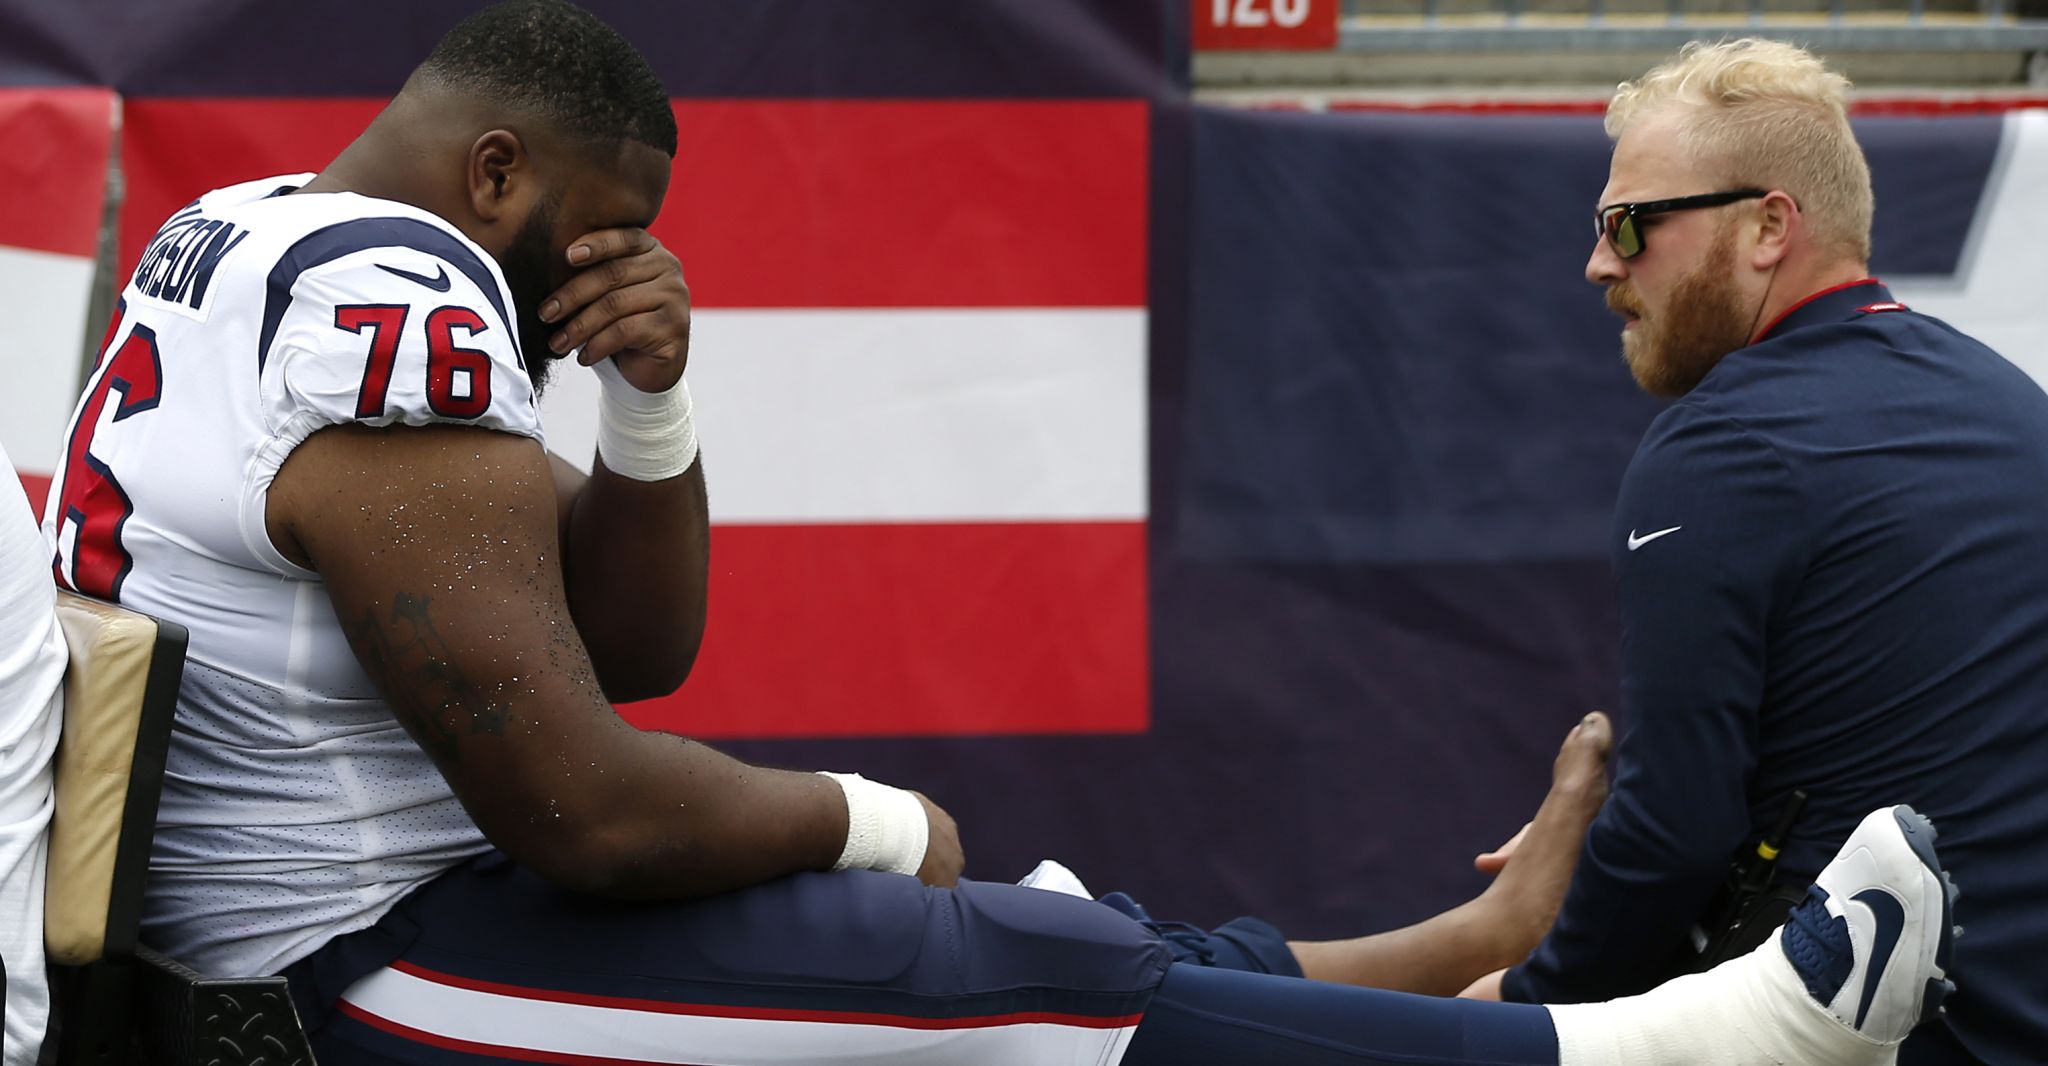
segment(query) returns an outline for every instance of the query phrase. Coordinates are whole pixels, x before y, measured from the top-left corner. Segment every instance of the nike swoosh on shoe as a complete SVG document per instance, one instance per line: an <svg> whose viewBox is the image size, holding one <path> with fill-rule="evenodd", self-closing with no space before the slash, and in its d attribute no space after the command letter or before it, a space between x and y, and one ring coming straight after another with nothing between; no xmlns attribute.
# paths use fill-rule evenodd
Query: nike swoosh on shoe
<svg viewBox="0 0 2048 1066"><path fill-rule="evenodd" d="M1854 1025L1859 1029L1863 1026L1881 981L1885 968L1897 946L1905 921L1905 910L1900 901L1887 890L1872 888L1856 894L1851 899L1871 909L1876 924L1871 951L1871 958Z"/></svg>

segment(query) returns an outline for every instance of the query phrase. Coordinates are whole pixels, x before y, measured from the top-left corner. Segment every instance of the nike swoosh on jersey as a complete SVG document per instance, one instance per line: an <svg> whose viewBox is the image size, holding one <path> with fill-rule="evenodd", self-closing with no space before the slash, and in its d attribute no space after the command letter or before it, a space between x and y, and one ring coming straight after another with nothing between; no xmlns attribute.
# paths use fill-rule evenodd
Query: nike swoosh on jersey
<svg viewBox="0 0 2048 1066"><path fill-rule="evenodd" d="M1904 908L1900 901L1887 891L1873 887L1857 894L1852 899L1869 907L1876 921L1870 963L1866 972L1855 1024L1860 1029L1873 1002L1886 966L1899 941L1904 924Z"/></svg>
<svg viewBox="0 0 2048 1066"><path fill-rule="evenodd" d="M1683 526L1675 526L1638 537L1632 529L1627 539L1627 547L1629 551L1634 551L1654 540L1679 530Z"/></svg>
<svg viewBox="0 0 2048 1066"><path fill-rule="evenodd" d="M395 275L420 284L436 292L448 292L452 286L444 266L437 266L437 274L431 277L383 264L375 264L381 269Z"/></svg>

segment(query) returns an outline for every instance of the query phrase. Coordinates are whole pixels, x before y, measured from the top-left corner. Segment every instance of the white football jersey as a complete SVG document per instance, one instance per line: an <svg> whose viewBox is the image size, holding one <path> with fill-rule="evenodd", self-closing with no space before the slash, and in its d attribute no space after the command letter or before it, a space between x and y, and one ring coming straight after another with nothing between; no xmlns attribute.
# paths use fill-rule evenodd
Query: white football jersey
<svg viewBox="0 0 2048 1066"><path fill-rule="evenodd" d="M495 261L443 219L408 205L345 193L285 195L312 178L295 174L211 191L172 217L153 238L128 284L73 420L44 521L62 584L188 626L191 637L158 821L145 913L145 940L206 974L273 974L336 936L372 925L412 887L489 846L427 756L406 734L353 656L319 576L285 560L267 537L266 492L286 456L313 432L333 424L456 423L541 438L534 392L520 355L512 297Z"/></svg>

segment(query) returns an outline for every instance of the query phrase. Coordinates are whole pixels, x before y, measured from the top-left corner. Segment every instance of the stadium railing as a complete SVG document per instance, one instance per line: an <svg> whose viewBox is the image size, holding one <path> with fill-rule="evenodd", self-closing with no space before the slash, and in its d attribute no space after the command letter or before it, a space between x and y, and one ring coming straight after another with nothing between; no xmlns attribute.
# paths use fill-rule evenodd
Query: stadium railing
<svg viewBox="0 0 2048 1066"><path fill-rule="evenodd" d="M1345 0L1337 50L1355 53L1419 51L1434 52L1629 50L1663 52L1702 37L1754 34L1789 38L1819 52L2048 52L2048 0L1787 0Z"/></svg>

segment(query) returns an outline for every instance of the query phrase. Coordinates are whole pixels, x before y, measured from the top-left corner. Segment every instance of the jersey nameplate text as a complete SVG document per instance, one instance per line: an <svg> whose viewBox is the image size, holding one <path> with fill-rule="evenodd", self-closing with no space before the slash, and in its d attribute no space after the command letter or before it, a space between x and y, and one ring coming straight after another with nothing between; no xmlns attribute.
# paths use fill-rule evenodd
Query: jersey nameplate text
<svg viewBox="0 0 2048 1066"><path fill-rule="evenodd" d="M196 204L177 214L157 232L140 260L131 284L139 295L162 301L194 317L204 318L204 303L212 278L222 259L249 235L231 223L203 218Z"/></svg>

